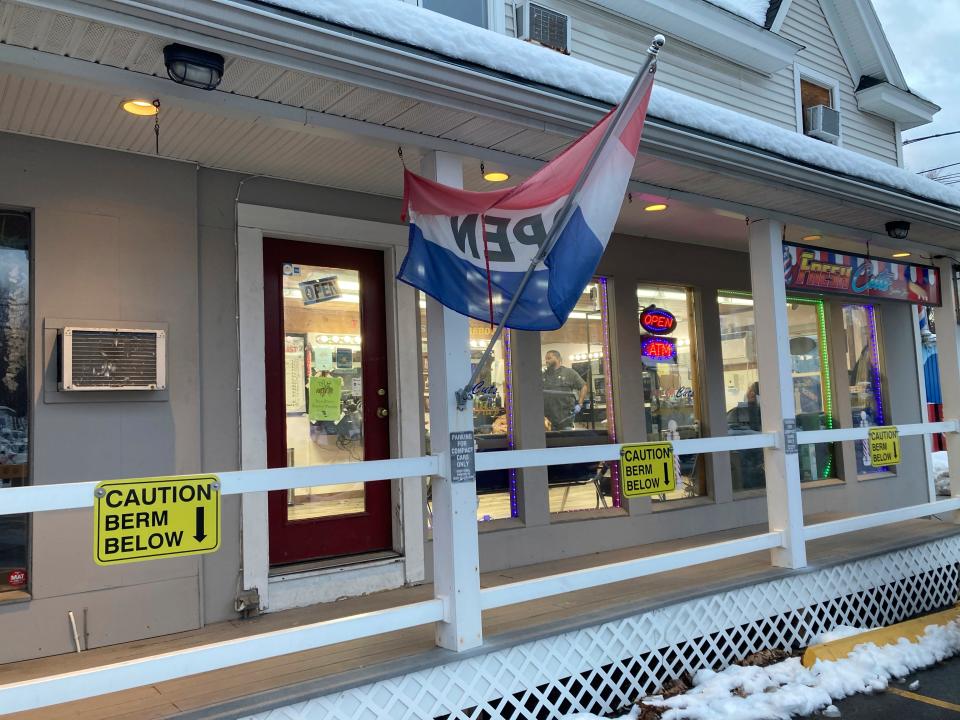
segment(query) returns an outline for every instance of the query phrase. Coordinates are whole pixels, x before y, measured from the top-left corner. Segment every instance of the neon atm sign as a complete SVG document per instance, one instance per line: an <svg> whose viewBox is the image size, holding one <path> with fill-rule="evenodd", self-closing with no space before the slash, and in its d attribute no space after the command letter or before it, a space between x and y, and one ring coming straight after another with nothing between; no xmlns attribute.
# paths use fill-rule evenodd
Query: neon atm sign
<svg viewBox="0 0 960 720"><path fill-rule="evenodd" d="M656 362L671 362L676 360L677 354L676 342L672 338L653 336L647 336L641 342L641 352L642 356Z"/></svg>

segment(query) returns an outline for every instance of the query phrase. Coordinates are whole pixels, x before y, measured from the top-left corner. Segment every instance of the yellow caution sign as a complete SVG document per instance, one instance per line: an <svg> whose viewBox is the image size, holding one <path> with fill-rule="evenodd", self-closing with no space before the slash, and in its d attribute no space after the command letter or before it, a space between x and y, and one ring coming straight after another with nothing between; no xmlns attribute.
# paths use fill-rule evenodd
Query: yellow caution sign
<svg viewBox="0 0 960 720"><path fill-rule="evenodd" d="M221 523L220 481L216 475L185 476L103 481L95 487L94 559L97 564L103 566L160 558L215 552L220 546Z"/></svg>
<svg viewBox="0 0 960 720"><path fill-rule="evenodd" d="M871 466L878 467L900 464L901 452L899 434L896 426L869 427L868 442L870 452Z"/></svg>
<svg viewBox="0 0 960 720"><path fill-rule="evenodd" d="M634 497L659 494L675 490L676 482L673 445L669 442L653 442L647 443L622 445L620 456L620 474L622 494L628 497Z"/></svg>

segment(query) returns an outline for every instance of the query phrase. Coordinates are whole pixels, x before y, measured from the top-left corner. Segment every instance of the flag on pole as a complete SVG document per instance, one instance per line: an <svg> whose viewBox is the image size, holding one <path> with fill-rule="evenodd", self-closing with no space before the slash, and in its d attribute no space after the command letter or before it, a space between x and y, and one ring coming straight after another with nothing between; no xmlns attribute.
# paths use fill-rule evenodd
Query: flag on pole
<svg viewBox="0 0 960 720"><path fill-rule="evenodd" d="M615 108L563 153L517 187L485 192L474 192L450 187L405 170L404 180L404 210L409 219L409 250L397 277L465 316L500 324L538 252L545 246L550 251L538 262L507 320L506 327L525 330L552 330L563 325L593 275L616 223L634 164L651 91L655 65L647 63L622 101L622 112Z"/></svg>

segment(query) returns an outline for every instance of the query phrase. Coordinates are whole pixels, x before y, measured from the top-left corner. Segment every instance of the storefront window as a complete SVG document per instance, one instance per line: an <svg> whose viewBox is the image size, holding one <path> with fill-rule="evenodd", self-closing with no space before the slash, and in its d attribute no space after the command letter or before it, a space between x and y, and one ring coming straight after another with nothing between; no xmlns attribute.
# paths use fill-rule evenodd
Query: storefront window
<svg viewBox="0 0 960 720"><path fill-rule="evenodd" d="M882 373L877 332L877 312L873 305L844 305L843 312L850 400L853 427L867 427L887 424L882 386ZM861 475L889 471L889 467L876 467L871 464L868 441L856 441L856 451L857 473Z"/></svg>
<svg viewBox="0 0 960 720"><path fill-rule="evenodd" d="M473 408L475 440L478 452L512 449L514 445L513 436L512 402L510 382L510 331L505 331L494 347L492 358L486 365L475 387ZM480 522L518 516L515 470L478 471L476 478L477 492L477 517ZM426 304L425 296L419 293L421 340L424 386L424 413L427 448L429 453L430 426ZM469 326L471 359L474 369L494 332L490 324L472 319ZM428 481L428 509L432 506Z"/></svg>
<svg viewBox="0 0 960 720"><path fill-rule="evenodd" d="M608 311L608 286L606 278L595 278L586 288L564 326L557 330L541 333L543 408L547 447L556 447L608 443L616 440L609 346ZM553 513L614 507L620 507L619 479L617 462L589 462L548 467L550 509Z"/></svg>
<svg viewBox="0 0 960 720"><path fill-rule="evenodd" d="M787 315L797 430L832 429L834 425L824 307L821 300L803 298L788 298ZM721 292L718 297L721 325L721 350L724 372L728 429L730 435L760 433L759 386L756 359L753 303L749 295ZM799 453L801 480L805 482L837 477L834 444L801 445ZM762 449L731 452L733 483L734 490L747 490L765 487Z"/></svg>
<svg viewBox="0 0 960 720"><path fill-rule="evenodd" d="M15 487L29 484L28 445L29 422L28 352L30 325L29 251L31 231L30 217L28 213L0 210L0 350L0 469L0 487ZM27 586L28 515L0 516L0 592L25 591Z"/></svg>
<svg viewBox="0 0 960 720"><path fill-rule="evenodd" d="M701 434L700 397L696 356L696 324L692 292L683 288L655 285L640 285L637 292L641 338L642 376L647 433L651 441L699 438ZM706 495L705 455L677 455L677 486L675 492L653 496L654 502Z"/></svg>

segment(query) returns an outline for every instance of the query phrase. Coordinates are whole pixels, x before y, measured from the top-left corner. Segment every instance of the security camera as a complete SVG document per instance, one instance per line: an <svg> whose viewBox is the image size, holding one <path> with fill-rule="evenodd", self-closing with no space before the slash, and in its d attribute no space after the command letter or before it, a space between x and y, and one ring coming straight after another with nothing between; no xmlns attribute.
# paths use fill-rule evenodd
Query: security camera
<svg viewBox="0 0 960 720"><path fill-rule="evenodd" d="M889 237L901 240L907 238L910 228L910 223L906 221L890 221L885 224L886 231Z"/></svg>

